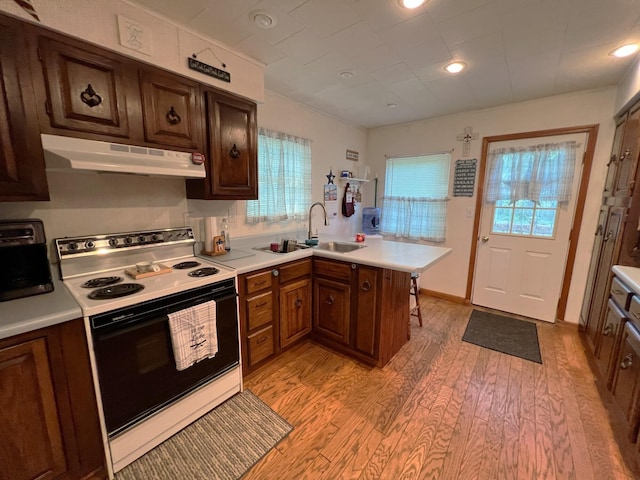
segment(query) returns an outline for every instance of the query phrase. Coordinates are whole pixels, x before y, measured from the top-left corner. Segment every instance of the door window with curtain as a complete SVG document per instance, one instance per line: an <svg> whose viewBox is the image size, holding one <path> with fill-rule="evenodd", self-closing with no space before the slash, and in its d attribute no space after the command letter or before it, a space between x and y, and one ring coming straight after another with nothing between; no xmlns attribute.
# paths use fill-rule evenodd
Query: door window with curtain
<svg viewBox="0 0 640 480"><path fill-rule="evenodd" d="M391 157L387 159L386 165L385 184L380 227L383 235L414 240L422 240L434 242L444 242L446 238L446 226L451 156L449 152L425 155L405 157Z"/></svg>
<svg viewBox="0 0 640 480"><path fill-rule="evenodd" d="M485 201L494 204L493 220L491 228L491 234L499 234L551 238L555 238L556 224L559 205L569 202L572 189L577 143L572 141L519 148L501 148L490 152L488 156L489 169Z"/></svg>
<svg viewBox="0 0 640 480"><path fill-rule="evenodd" d="M246 222L252 224L265 221L274 222L289 220L304 220L311 200L311 141L306 139L271 130L260 128L258 134L258 185L259 199L246 202Z"/></svg>

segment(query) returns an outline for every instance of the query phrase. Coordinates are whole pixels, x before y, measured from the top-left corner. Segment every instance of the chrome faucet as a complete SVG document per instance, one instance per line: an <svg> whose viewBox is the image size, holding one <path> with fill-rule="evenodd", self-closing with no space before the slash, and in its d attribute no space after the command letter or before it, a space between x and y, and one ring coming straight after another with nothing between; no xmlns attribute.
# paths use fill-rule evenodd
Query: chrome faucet
<svg viewBox="0 0 640 480"><path fill-rule="evenodd" d="M317 205L321 207L324 213L324 225L327 226L328 224L327 212L325 207L322 202L319 202L319 201L312 204L309 210L309 220L308 239L312 239L312 212L313 208Z"/></svg>

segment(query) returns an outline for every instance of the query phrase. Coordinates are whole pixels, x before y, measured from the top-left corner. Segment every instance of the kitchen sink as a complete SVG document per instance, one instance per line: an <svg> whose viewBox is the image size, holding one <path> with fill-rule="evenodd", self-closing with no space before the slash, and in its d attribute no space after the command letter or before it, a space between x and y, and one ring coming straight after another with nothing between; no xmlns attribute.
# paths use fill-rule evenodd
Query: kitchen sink
<svg viewBox="0 0 640 480"><path fill-rule="evenodd" d="M329 251L342 253L346 253L351 252L358 249L364 248L368 245L358 245L349 243L345 243L332 241L333 242L324 242L319 244L316 248Z"/></svg>
<svg viewBox="0 0 640 480"><path fill-rule="evenodd" d="M260 247L255 247L252 249L265 252L269 253L280 254L284 254L291 253L296 251L310 248L309 246L302 244L297 244L294 248L289 250L290 251L272 251L270 246Z"/></svg>

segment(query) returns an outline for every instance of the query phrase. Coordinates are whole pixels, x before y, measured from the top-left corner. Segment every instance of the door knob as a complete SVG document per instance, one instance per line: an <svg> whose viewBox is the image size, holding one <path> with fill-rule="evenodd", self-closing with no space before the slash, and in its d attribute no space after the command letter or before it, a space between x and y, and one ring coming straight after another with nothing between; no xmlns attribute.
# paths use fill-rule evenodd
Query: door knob
<svg viewBox="0 0 640 480"><path fill-rule="evenodd" d="M489 237L487 236L483 236L481 240L483 244L484 243L487 243L489 241Z"/></svg>

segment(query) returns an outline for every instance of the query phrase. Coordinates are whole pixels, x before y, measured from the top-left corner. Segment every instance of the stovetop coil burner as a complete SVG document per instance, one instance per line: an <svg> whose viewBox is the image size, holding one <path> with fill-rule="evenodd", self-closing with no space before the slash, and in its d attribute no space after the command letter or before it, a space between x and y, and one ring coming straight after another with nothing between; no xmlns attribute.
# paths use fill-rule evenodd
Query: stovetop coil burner
<svg viewBox="0 0 640 480"><path fill-rule="evenodd" d="M136 293L144 289L144 285L133 283L125 283L123 284L118 284L94 290L88 296L90 299L99 300L118 298Z"/></svg>
<svg viewBox="0 0 640 480"><path fill-rule="evenodd" d="M195 261L186 261L173 265L172 267L173 269L177 269L179 270L193 268L201 265L199 262Z"/></svg>
<svg viewBox="0 0 640 480"><path fill-rule="evenodd" d="M212 267L205 267L192 271L187 274L192 277L204 277L216 274L220 271L216 268Z"/></svg>
<svg viewBox="0 0 640 480"><path fill-rule="evenodd" d="M123 280L123 278L118 276L111 276L107 277L100 277L91 279L87 281L80 286L83 288L97 288L104 287L115 284Z"/></svg>

